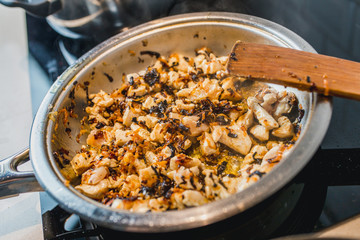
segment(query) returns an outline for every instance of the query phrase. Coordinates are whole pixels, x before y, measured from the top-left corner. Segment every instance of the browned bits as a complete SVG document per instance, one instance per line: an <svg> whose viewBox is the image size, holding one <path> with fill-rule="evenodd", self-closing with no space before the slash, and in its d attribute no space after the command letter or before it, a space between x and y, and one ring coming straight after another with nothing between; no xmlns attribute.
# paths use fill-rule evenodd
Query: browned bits
<svg viewBox="0 0 360 240"><path fill-rule="evenodd" d="M131 56L135 56L136 55L135 51L131 50L128 50L128 52L130 55Z"/></svg>
<svg viewBox="0 0 360 240"><path fill-rule="evenodd" d="M142 51L141 50L140 55L149 55L150 57L154 57L159 58L160 57L160 53L153 51Z"/></svg>
<svg viewBox="0 0 360 240"><path fill-rule="evenodd" d="M327 96L329 95L329 85L327 79L323 79L324 89L324 95Z"/></svg>
<svg viewBox="0 0 360 240"><path fill-rule="evenodd" d="M145 40L140 41L142 42L142 46L145 47L148 45L148 40L145 39Z"/></svg>
<svg viewBox="0 0 360 240"><path fill-rule="evenodd" d="M163 211L197 206L224 198L250 185L272 169L276 162L280 161L283 151L294 143L300 128L293 124L297 116L290 119L290 110L298 109L295 94L284 92L279 92L262 84L228 75L225 68L228 58L236 58L235 54L218 58L209 48L196 49L195 58L175 53L166 58L155 51L143 51L139 54L156 58L156 63L137 73L123 74L120 80L121 85L110 94L103 91L88 95L87 117L81 121L81 134L88 134L86 142L70 162L66 154L58 151L53 156L63 170L71 167L75 175L82 179L74 188L85 195L111 207L137 212L148 211ZM104 73L110 82L117 80L108 74ZM64 110L66 118L71 115L69 108ZM87 88L88 84L84 82L83 89ZM193 38L200 38L197 33ZM77 140L82 136L78 133ZM143 40L142 45L148 45Z"/></svg>
<svg viewBox="0 0 360 240"><path fill-rule="evenodd" d="M109 82L112 83L113 81L113 77L107 73L104 72L104 74L103 72L104 76L106 76Z"/></svg>
<svg viewBox="0 0 360 240"><path fill-rule="evenodd" d="M233 61L237 61L238 60L236 56L235 52L232 52L230 55L230 59L235 60Z"/></svg>

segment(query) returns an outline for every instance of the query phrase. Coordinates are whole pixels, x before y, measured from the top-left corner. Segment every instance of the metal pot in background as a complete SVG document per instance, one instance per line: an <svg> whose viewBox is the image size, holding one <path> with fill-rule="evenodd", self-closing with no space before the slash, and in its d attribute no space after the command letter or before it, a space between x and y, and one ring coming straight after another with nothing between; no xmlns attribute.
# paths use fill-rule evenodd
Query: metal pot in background
<svg viewBox="0 0 360 240"><path fill-rule="evenodd" d="M49 25L59 34L72 39L87 39L92 41L98 43L118 33L145 22L166 16L185 13L208 11L220 11L246 13L246 7L242 1L234 0L199 0L195 1L189 0L34 0L30 1L26 0L0 0L0 3L9 7L21 7L29 13L39 17L45 17Z"/></svg>
<svg viewBox="0 0 360 240"><path fill-rule="evenodd" d="M20 7L24 9L29 13L41 17L46 17L47 21L52 28L60 34L66 37L74 39L90 39L99 42L117 33L144 22L161 17L166 16L175 3L175 0L75 0L37 0L33 1L21 0L14 1L12 0L0 0L1 4L11 7Z"/></svg>

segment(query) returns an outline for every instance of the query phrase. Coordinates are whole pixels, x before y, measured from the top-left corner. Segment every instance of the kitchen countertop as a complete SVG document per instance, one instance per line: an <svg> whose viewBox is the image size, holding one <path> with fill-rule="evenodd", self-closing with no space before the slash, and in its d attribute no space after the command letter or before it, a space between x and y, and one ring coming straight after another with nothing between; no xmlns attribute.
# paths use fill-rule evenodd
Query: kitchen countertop
<svg viewBox="0 0 360 240"><path fill-rule="evenodd" d="M0 64L1 68L0 75L1 86L0 103L0 159L7 157L27 147L29 143L29 137L33 115L31 102L29 74L29 62L26 32L25 14L23 10L5 7L0 4ZM20 239L43 239L40 208L39 193L27 193L14 197L0 200L0 239L9 239L13 240ZM25 170L32 169L29 161L20 168Z"/></svg>

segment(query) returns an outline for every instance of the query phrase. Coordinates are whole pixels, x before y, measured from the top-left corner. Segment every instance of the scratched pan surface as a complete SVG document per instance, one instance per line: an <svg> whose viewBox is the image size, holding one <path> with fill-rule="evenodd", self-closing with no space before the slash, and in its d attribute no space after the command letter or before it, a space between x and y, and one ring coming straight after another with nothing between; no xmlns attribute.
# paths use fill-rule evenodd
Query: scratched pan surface
<svg viewBox="0 0 360 240"><path fill-rule="evenodd" d="M135 27L104 42L86 54L64 72L54 84L44 99L35 118L31 134L30 149L30 156L37 179L43 188L64 208L79 215L83 218L112 229L136 232L165 232L183 230L207 225L240 213L262 201L276 192L292 179L308 162L322 141L329 123L332 109L330 100L312 93L297 91L296 89L286 88L296 94L305 112L302 122L302 131L298 141L281 162L272 171L250 187L228 198L201 206L178 211L172 211L160 213L133 213L121 210L114 210L80 194L70 185L66 184L66 180L53 156L53 151L63 148L69 151L70 160L84 143L86 136L82 137L80 143L75 140L80 128L80 119L85 116L86 94L84 87L88 83L88 93L95 93L101 90L109 92L121 86L123 74L137 72L155 62L155 58L147 55L140 56L140 51L152 50L166 56L173 52L194 56L194 49L205 46L210 47L216 55L227 55L236 40L268 44L293 48L306 51L314 52L313 48L296 34L274 23L258 18L242 14L210 12L180 15L157 20ZM75 107L74 112L78 115L77 119L69 118L70 124L65 127L71 129L70 134L61 123L55 131L55 122L49 117L49 113L58 111L63 108L71 106L71 97L74 92ZM284 88L280 86L273 86L279 90ZM139 62L138 56L145 61Z"/></svg>

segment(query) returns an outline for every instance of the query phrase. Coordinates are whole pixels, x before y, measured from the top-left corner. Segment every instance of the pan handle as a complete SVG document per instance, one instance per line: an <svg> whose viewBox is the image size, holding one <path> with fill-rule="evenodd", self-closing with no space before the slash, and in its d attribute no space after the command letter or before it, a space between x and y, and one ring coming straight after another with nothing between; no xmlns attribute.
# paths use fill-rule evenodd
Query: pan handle
<svg viewBox="0 0 360 240"><path fill-rule="evenodd" d="M18 171L17 168L20 165L28 161L29 161L29 150L28 148L20 152L0 161L0 198L11 197L20 193L30 192L37 191L42 191L42 189L37 181L35 177L34 172L30 171Z"/></svg>
<svg viewBox="0 0 360 240"><path fill-rule="evenodd" d="M37 1L32 3L27 0L0 0L0 3L6 6L11 7L18 7L22 8L31 14L40 17L46 17L62 9L62 5L61 0L46 0L41 2Z"/></svg>

